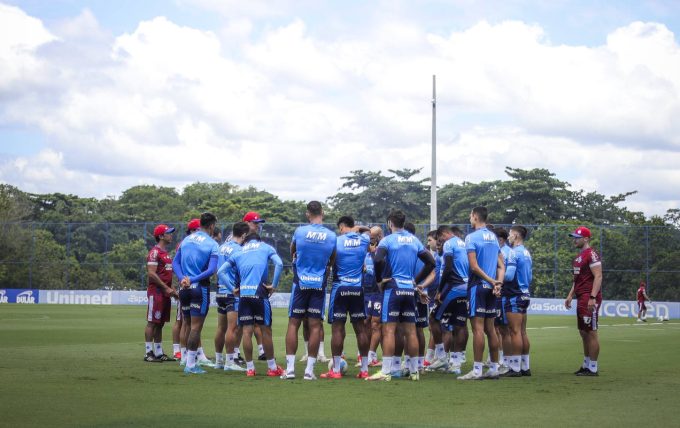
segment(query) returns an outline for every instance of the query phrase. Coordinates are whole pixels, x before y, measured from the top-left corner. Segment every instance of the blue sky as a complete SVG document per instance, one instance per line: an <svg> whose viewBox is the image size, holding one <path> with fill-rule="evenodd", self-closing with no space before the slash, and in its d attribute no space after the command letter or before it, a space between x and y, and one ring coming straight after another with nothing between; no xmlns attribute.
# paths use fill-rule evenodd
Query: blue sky
<svg viewBox="0 0 680 428"><path fill-rule="evenodd" d="M439 184L502 178L504 166L547 168L577 187L609 194L638 190L627 206L652 216L680 206L680 199L671 189L680 184L680 136L676 118L680 110L680 51L678 44L680 1L386 1L364 2L186 0L166 1L0 1L0 180L30 191L72 193L87 196L115 195L134 184L160 184L180 187L194 181L227 181L243 186L254 185L289 199L322 199L336 192L342 176L355 169L429 168L429 100L432 73L438 77ZM196 152L213 153L202 165L184 166L181 161ZM161 150L179 161L159 166L148 160ZM261 160L256 167L236 160L254 156ZM487 155L471 162L481 146ZM361 154L347 160L346 151ZM317 157L319 147L327 156Z"/></svg>

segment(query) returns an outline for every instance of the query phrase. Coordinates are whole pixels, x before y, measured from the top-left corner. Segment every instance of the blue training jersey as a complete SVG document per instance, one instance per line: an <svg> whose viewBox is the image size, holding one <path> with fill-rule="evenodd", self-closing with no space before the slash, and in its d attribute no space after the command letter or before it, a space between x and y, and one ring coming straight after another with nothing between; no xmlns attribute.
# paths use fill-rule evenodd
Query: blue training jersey
<svg viewBox="0 0 680 428"><path fill-rule="evenodd" d="M450 291L454 289L466 289L469 275L469 263L465 241L456 236L454 236L445 242L442 249L444 262L444 268L441 270L447 274L441 278L440 289L444 296ZM449 263L449 269L445 269Z"/></svg>
<svg viewBox="0 0 680 428"><path fill-rule="evenodd" d="M354 232L350 232L337 237L336 248L336 253L333 271L333 285L354 286L360 287L362 283L363 268L370 242L370 237L368 233L361 234Z"/></svg>
<svg viewBox="0 0 680 428"><path fill-rule="evenodd" d="M271 246L263 242L256 240L251 240L244 243L241 251L235 254L227 261L227 265L235 268L235 287L240 289L240 297L268 297L268 291L264 286L268 281L268 265L270 260L274 263L275 267L274 277L271 284L276 288L277 287L283 264L275 249Z"/></svg>
<svg viewBox="0 0 680 428"><path fill-rule="evenodd" d="M336 247L336 234L332 231L320 224L309 224L297 228L293 236L293 242L295 245L294 280L301 288L321 289L324 287L328 263Z"/></svg>
<svg viewBox="0 0 680 428"><path fill-rule="evenodd" d="M495 279L498 261L498 256L500 249L496 236L493 231L486 228L480 228L467 236L465 240L467 253L475 252L478 265L490 278ZM469 286L481 285L482 284L491 285L470 271L469 280Z"/></svg>
<svg viewBox="0 0 680 428"><path fill-rule="evenodd" d="M435 262L435 277L433 282L428 286L427 290L427 294L430 299L434 299L436 295L441 278L441 275L443 271L443 257L439 253L435 251L436 252L432 252Z"/></svg>
<svg viewBox="0 0 680 428"><path fill-rule="evenodd" d="M512 249L509 245L505 244L501 247L500 248L502 255L503 253L503 259L506 267L507 269L508 261Z"/></svg>
<svg viewBox="0 0 680 428"><path fill-rule="evenodd" d="M522 245L512 248L506 264L506 273L503 288L503 296L529 295L532 278L532 260L530 252Z"/></svg>
<svg viewBox="0 0 680 428"><path fill-rule="evenodd" d="M234 289L235 273L234 269L222 269L227 261L234 255L241 251L242 248L240 244L232 240L228 240L219 247L218 252L218 293L223 294L232 294Z"/></svg>
<svg viewBox="0 0 680 428"><path fill-rule="evenodd" d="M417 237L404 230L400 230L387 236L381 240L378 246L378 250L383 249L386 251L386 262L382 278L393 278L385 285L385 289L392 288L413 288L415 283L414 280L418 272L415 271L419 254L427 251Z"/></svg>
<svg viewBox="0 0 680 428"><path fill-rule="evenodd" d="M377 285L375 274L375 269L374 262L375 252L370 252L366 254L364 264L365 268L363 274L362 283L364 294L372 294L379 293L379 289Z"/></svg>
<svg viewBox="0 0 680 428"><path fill-rule="evenodd" d="M180 259L182 273L191 278L198 276L208 269L211 256L217 258L218 252L218 243L202 230L198 231L185 237L180 245L181 261ZM209 285L209 278L205 278L200 282L206 285Z"/></svg>

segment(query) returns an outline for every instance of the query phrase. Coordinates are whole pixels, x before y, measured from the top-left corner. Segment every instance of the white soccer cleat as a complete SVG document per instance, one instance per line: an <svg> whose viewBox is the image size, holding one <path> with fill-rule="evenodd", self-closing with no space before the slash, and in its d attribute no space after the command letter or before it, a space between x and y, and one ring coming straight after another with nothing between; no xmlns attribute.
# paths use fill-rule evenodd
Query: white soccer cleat
<svg viewBox="0 0 680 428"><path fill-rule="evenodd" d="M305 373L303 379L306 380L317 380L317 378L315 374L313 373Z"/></svg>
<svg viewBox="0 0 680 428"><path fill-rule="evenodd" d="M481 375L476 375L474 372L474 370L471 370L471 371L464 375L460 376L457 377L458 380L481 380L483 379Z"/></svg>
<svg viewBox="0 0 680 428"><path fill-rule="evenodd" d="M509 372L510 370L511 369L507 366L503 365L504 366L500 366L498 372L499 375L503 375Z"/></svg>
<svg viewBox="0 0 680 428"><path fill-rule="evenodd" d="M440 358L436 360L426 369L429 371L445 370L448 368L449 362L448 364L448 359L444 358Z"/></svg>
<svg viewBox="0 0 680 428"><path fill-rule="evenodd" d="M317 361L321 363L325 363L329 362L329 359L324 355L319 355L317 359Z"/></svg>
<svg viewBox="0 0 680 428"><path fill-rule="evenodd" d="M295 379L295 373L293 372L287 372L283 371L285 372L280 376L281 379L286 380L291 380Z"/></svg>
<svg viewBox="0 0 680 428"><path fill-rule="evenodd" d="M215 365L211 360L207 359L201 359L203 360L198 360L196 364L199 366L206 367L214 367Z"/></svg>
<svg viewBox="0 0 680 428"><path fill-rule="evenodd" d="M308 354L304 354L299 360L299 362L306 362L308 358Z"/></svg>
<svg viewBox="0 0 680 428"><path fill-rule="evenodd" d="M247 370L235 363L230 363L232 364L225 364L223 370L225 371L229 371L242 372Z"/></svg>
<svg viewBox="0 0 680 428"><path fill-rule="evenodd" d="M495 380L499 379L499 371L497 370L487 370L482 376L483 379Z"/></svg>
<svg viewBox="0 0 680 428"><path fill-rule="evenodd" d="M462 374L461 373L461 365L459 364L449 364L448 368L446 369L446 373L458 375Z"/></svg>
<svg viewBox="0 0 680 428"><path fill-rule="evenodd" d="M385 382L391 381L392 376L389 374L385 374L380 370L374 374L364 379L367 381L387 381Z"/></svg>

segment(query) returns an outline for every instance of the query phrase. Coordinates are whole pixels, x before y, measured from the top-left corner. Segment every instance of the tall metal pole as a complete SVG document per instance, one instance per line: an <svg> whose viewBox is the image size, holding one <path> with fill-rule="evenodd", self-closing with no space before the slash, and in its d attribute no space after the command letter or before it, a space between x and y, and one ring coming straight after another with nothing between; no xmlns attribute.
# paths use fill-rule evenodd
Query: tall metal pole
<svg viewBox="0 0 680 428"><path fill-rule="evenodd" d="M436 163L436 75L433 75L432 84L433 82L432 103L432 148L431 152L432 156L431 163L431 191L430 214L430 220L431 228L434 229L438 226L437 204Z"/></svg>

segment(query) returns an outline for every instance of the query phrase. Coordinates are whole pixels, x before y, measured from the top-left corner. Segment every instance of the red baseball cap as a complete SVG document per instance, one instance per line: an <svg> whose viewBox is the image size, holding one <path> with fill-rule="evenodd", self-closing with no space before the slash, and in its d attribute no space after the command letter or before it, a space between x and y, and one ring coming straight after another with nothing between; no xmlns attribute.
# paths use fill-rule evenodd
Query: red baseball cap
<svg viewBox="0 0 680 428"><path fill-rule="evenodd" d="M579 226L581 227L576 228L574 232L569 234L570 237L577 238L590 238L591 236L591 231L587 228L583 226Z"/></svg>
<svg viewBox="0 0 680 428"><path fill-rule="evenodd" d="M163 224L159 224L154 228L154 232L153 233L154 237L158 237L158 236L170 233L173 233L175 230L175 228L167 226L168 225Z"/></svg>
<svg viewBox="0 0 680 428"><path fill-rule="evenodd" d="M263 223L266 221L263 219L261 219L260 215L256 212L251 211L246 213L243 218L243 222L248 222Z"/></svg>
<svg viewBox="0 0 680 428"><path fill-rule="evenodd" d="M200 228L201 227L200 223L200 219L195 218L195 219L190 220L187 224L187 229L190 230L195 230Z"/></svg>

